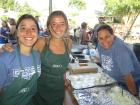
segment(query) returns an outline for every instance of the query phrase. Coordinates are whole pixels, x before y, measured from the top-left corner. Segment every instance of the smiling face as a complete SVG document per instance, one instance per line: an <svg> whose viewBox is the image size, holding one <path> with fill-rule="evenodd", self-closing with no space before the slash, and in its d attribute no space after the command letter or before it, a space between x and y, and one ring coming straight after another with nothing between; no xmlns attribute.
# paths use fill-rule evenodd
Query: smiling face
<svg viewBox="0 0 140 105"><path fill-rule="evenodd" d="M61 16L54 16L50 22L49 29L53 38L57 38L58 39L63 37L66 31L67 25L66 27L66 23L63 17Z"/></svg>
<svg viewBox="0 0 140 105"><path fill-rule="evenodd" d="M17 29L17 33L18 41L20 46L28 47L32 47L36 41L37 39L38 34L38 30L37 26L33 20L31 19L23 19L19 24Z"/></svg>
<svg viewBox="0 0 140 105"><path fill-rule="evenodd" d="M115 36L114 35L110 35L112 34L106 29L101 29L103 30L98 31L98 40L100 45L105 49L110 49L112 46Z"/></svg>
<svg viewBox="0 0 140 105"><path fill-rule="evenodd" d="M53 11L49 16L47 22L47 27L49 31L49 35L50 34L52 38L57 39L62 39L62 38L67 36L69 32L67 31L69 31L68 22L67 18L63 11L58 11L60 10L56 11Z"/></svg>

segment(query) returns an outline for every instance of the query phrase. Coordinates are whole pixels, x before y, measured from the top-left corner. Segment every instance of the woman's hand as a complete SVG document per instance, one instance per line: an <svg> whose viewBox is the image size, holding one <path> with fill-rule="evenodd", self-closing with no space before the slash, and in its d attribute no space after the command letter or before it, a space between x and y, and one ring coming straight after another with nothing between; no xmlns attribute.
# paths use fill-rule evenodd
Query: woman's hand
<svg viewBox="0 0 140 105"><path fill-rule="evenodd" d="M71 83L71 81L69 79L69 71L66 71L64 75L64 84L65 88L70 88L68 89L73 90Z"/></svg>
<svg viewBox="0 0 140 105"><path fill-rule="evenodd" d="M10 52L12 52L14 50L12 46L12 43L6 43L5 46L4 44L0 50L0 52L3 52L4 50Z"/></svg>
<svg viewBox="0 0 140 105"><path fill-rule="evenodd" d="M65 80L64 86L66 87L66 88L70 86L71 84L70 80L66 79Z"/></svg>

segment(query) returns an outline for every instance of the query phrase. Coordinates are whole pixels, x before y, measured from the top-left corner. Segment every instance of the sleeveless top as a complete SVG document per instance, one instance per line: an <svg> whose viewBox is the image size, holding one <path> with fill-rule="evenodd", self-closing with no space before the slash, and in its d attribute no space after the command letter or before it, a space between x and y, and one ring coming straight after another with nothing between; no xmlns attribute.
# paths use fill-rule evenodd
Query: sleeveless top
<svg viewBox="0 0 140 105"><path fill-rule="evenodd" d="M65 50L64 54L57 54L53 53L49 48L50 40L49 38L49 41L44 48L43 52L41 54L41 75L38 81L38 91L36 95L35 96L35 101L38 101L33 103L37 103L37 105L63 105L64 97L64 73L66 72L69 61L69 55L68 46L66 42L64 41L65 46Z"/></svg>

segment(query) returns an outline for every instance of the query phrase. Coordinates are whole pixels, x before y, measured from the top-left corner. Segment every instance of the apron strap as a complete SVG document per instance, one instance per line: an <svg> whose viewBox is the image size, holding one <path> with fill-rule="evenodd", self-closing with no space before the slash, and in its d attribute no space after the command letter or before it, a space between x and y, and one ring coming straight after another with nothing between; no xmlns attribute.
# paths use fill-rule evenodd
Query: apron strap
<svg viewBox="0 0 140 105"><path fill-rule="evenodd" d="M70 52L70 50L68 46L69 44L69 39L65 38L64 40L63 38L65 47L67 54L71 53Z"/></svg>
<svg viewBox="0 0 140 105"><path fill-rule="evenodd" d="M67 38L63 39L66 52L68 55L70 53L70 49L68 48L68 44L69 42ZM45 51L50 49L49 48L51 37L49 37L48 40L47 44L46 42L47 49L44 51L47 52Z"/></svg>

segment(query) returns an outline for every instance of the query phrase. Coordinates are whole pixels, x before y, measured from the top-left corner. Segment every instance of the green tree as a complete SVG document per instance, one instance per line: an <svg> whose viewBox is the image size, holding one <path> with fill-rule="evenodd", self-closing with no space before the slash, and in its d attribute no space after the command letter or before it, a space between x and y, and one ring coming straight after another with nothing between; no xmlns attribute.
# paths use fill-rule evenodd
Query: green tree
<svg viewBox="0 0 140 105"><path fill-rule="evenodd" d="M0 0L0 8L2 8L6 10L4 11L13 10L14 10L16 6L19 6L18 2L17 2L14 0Z"/></svg>
<svg viewBox="0 0 140 105"><path fill-rule="evenodd" d="M79 15L79 14L82 10L86 9L86 4L85 0L69 0L69 2L68 6L77 10L72 13L70 13L70 17L73 18L74 18ZM76 25L76 21L74 22L75 21L71 22L72 24L70 25L74 26L75 23Z"/></svg>
<svg viewBox="0 0 140 105"><path fill-rule="evenodd" d="M40 13L36 11L29 6L27 2L26 1L24 5L19 7L18 10L18 16L20 16L24 14L28 14L26 13L31 14L35 16L36 15L40 15Z"/></svg>
<svg viewBox="0 0 140 105"><path fill-rule="evenodd" d="M0 8L2 8L6 11L4 12L13 11L14 11L18 13L18 17L17 18L22 15L26 13L34 15L40 15L40 13L36 11L29 6L27 2L26 1L22 7L16 0L0 0Z"/></svg>
<svg viewBox="0 0 140 105"><path fill-rule="evenodd" d="M86 8L86 4L84 0L69 0L69 6L77 8L78 10L85 9Z"/></svg>
<svg viewBox="0 0 140 105"><path fill-rule="evenodd" d="M140 0L105 0L106 7L105 12L106 15L112 15L114 17L119 17L121 19L121 23L128 27L128 32L126 32L126 34L130 34L129 33L135 22L135 21L139 15L140 13Z"/></svg>

